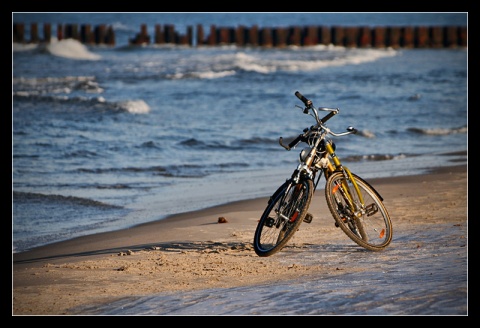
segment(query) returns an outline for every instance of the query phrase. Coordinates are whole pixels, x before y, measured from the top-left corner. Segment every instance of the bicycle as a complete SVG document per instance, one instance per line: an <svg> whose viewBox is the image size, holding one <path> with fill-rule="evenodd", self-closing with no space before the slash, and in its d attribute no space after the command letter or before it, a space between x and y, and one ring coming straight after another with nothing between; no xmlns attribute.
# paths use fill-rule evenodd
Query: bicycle
<svg viewBox="0 0 480 328"><path fill-rule="evenodd" d="M302 222L311 223L313 215L307 212L322 174L325 176L325 197L328 208L335 221L335 226L340 228L354 242L368 250L377 251L385 249L391 242L393 234L391 220L387 210L383 203L383 198L367 181L352 172L342 164L335 152L335 145L328 135L339 137L357 133L356 129L350 126L342 133L335 133L324 124L330 119L339 113L339 108L315 107L311 101L296 90L295 96L303 102L305 107L295 106L316 119L316 124L306 129L287 145L283 144L283 138L279 137L279 144L288 151L296 147L299 143L304 142L309 146L300 151L300 162L290 177L271 196L255 230L253 246L257 255L263 257L271 256L285 247L288 242L299 228ZM318 111L326 111L330 113L320 119Z"/></svg>

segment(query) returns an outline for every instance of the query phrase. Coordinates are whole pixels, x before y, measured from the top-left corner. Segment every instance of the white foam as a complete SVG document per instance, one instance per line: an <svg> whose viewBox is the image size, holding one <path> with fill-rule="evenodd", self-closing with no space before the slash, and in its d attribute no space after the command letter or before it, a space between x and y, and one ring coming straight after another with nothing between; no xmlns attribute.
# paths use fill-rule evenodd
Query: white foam
<svg viewBox="0 0 480 328"><path fill-rule="evenodd" d="M53 55L61 57L79 60L98 60L102 57L89 51L86 46L85 46L78 41L73 39L66 39L59 41L53 41L45 47Z"/></svg>
<svg viewBox="0 0 480 328"><path fill-rule="evenodd" d="M29 51L37 48L39 46L36 44L28 44L16 43L12 43L12 52L16 52Z"/></svg>
<svg viewBox="0 0 480 328"><path fill-rule="evenodd" d="M130 100L123 102L119 103L120 106L127 111L131 113L138 114L144 114L150 112L150 108L146 102L142 100Z"/></svg>

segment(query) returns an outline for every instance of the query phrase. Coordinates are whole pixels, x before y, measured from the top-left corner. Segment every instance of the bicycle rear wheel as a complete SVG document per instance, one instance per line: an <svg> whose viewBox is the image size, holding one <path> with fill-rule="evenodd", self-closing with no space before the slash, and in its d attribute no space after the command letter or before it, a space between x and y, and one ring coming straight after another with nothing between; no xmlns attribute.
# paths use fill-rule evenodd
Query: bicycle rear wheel
<svg viewBox="0 0 480 328"><path fill-rule="evenodd" d="M273 255L282 249L292 237L303 221L307 213L313 194L314 187L313 182L309 179L303 179L297 183L294 183L289 180L280 187L269 200L268 204L258 223L255 233L253 243L255 252L258 256L265 257Z"/></svg>
<svg viewBox="0 0 480 328"><path fill-rule="evenodd" d="M328 207L336 222L336 226L341 228L344 233L352 240L359 245L369 250L376 251L382 250L390 244L393 234L391 220L379 194L365 180L354 174L352 175L359 188L361 195L358 195L352 181L346 177L343 172L334 172L327 180L325 190L325 195Z"/></svg>

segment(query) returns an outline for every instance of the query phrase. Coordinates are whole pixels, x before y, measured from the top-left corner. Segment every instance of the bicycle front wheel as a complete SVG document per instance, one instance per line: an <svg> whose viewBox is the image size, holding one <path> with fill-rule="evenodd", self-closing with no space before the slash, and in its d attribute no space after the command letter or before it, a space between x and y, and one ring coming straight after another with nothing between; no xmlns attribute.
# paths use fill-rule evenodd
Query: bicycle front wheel
<svg viewBox="0 0 480 328"><path fill-rule="evenodd" d="M303 179L297 183L288 181L279 188L270 199L266 208L259 221L255 232L253 245L255 251L258 256L265 257L273 255L282 249L292 237L303 221L307 213L313 194L314 187L313 182L309 179Z"/></svg>
<svg viewBox="0 0 480 328"><path fill-rule="evenodd" d="M376 251L382 250L388 246L391 242L393 233L391 220L379 194L365 180L354 174L352 174L360 192L360 196L352 182L343 172L334 172L327 180L325 190L325 195L328 207L336 223L349 238L359 245L369 250Z"/></svg>

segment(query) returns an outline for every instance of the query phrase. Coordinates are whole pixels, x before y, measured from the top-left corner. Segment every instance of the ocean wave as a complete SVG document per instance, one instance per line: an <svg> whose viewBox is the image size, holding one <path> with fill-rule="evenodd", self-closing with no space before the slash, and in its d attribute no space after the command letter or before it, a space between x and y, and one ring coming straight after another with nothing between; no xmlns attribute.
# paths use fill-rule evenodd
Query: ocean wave
<svg viewBox="0 0 480 328"><path fill-rule="evenodd" d="M256 73L264 75L274 74L280 72L309 72L332 67L341 66L356 65L398 55L398 51L390 49L352 49L335 46L329 47L320 46L316 47L302 47L302 51L292 50L292 48L280 49L268 49L220 48L210 47L206 49L175 48L175 52L161 47L152 52L147 60L139 62L134 66L119 66L113 69L113 76L117 75L123 79L128 75L130 79L136 80L155 79L161 78L170 80L193 79L202 79L206 80L219 79L235 75L243 72L248 73ZM135 75L125 74L129 72L135 72Z"/></svg>
<svg viewBox="0 0 480 328"><path fill-rule="evenodd" d="M421 128L414 128L416 127L408 128L407 130L418 134L429 135L448 135L455 134L459 133L464 134L468 133L468 126L460 126L462 127L450 128L427 128L429 129Z"/></svg>
<svg viewBox="0 0 480 328"><path fill-rule="evenodd" d="M12 42L12 52L19 52L30 51L38 49L39 45L38 44L28 43L27 44L19 43L14 42L13 44Z"/></svg>
<svg viewBox="0 0 480 328"><path fill-rule="evenodd" d="M376 136L372 131L366 130L358 130L356 134L356 135L361 136L367 138L375 138Z"/></svg>
<svg viewBox="0 0 480 328"><path fill-rule="evenodd" d="M91 98L85 97L51 96L53 95L40 95L35 92L18 91L13 93L13 100L17 101L40 102L50 102L54 104L65 104L81 106L83 110L103 111L108 112L128 112L134 114L145 114L150 112L150 107L144 100L131 100L115 102L108 102L104 97L95 97ZM69 106L67 110L72 110Z"/></svg>
<svg viewBox="0 0 480 328"><path fill-rule="evenodd" d="M90 158L97 157L98 155L97 153L92 151L86 150L78 150L68 154L66 157L70 157L85 158Z"/></svg>
<svg viewBox="0 0 480 328"><path fill-rule="evenodd" d="M150 112L150 108L146 102L142 100L127 100L129 101L125 101L113 103L114 107L120 109L120 110L135 114L145 114Z"/></svg>
<svg viewBox="0 0 480 328"><path fill-rule="evenodd" d="M343 161L350 162L371 161L379 161L396 160L403 159L407 157L415 156L417 155L398 154L394 155L390 154L371 154L367 155L354 155L348 156L343 158Z"/></svg>
<svg viewBox="0 0 480 328"><path fill-rule="evenodd" d="M89 206L108 209L108 208L115 209L122 208L122 207L101 202L86 198L67 196L46 194L26 192L13 191L13 200L15 203L30 202L52 202L61 203L67 205L76 205Z"/></svg>
<svg viewBox="0 0 480 328"><path fill-rule="evenodd" d="M31 94L35 95L46 94L61 94L59 93L69 94L75 91L83 91L89 93L95 93L99 94L104 92L104 91L93 76L66 76L64 77L52 77L30 78L18 77L20 78L12 78L12 86L14 94L27 95Z"/></svg>
<svg viewBox="0 0 480 328"><path fill-rule="evenodd" d="M145 148L160 149L160 147L153 141L146 141L148 142L143 142L140 146L140 148Z"/></svg>
<svg viewBox="0 0 480 328"><path fill-rule="evenodd" d="M70 96L77 91L84 92L88 94L100 94L105 91L99 84L94 76L66 76L64 77L23 78L23 77L12 78L13 99L21 101L63 103L77 104L80 105L84 104L89 106L94 105L94 108L107 110L127 112L135 114L144 114L150 112L150 107L144 100L128 100L113 102L109 102L103 97Z"/></svg>
<svg viewBox="0 0 480 328"><path fill-rule="evenodd" d="M200 149L219 150L245 150L257 148L260 148L264 150L274 149L278 149L278 138L271 138L254 137L246 139L241 139L233 141L228 142L222 141L217 141L205 142L194 138L190 138L177 143L181 146L192 148ZM292 141L293 139L296 137L292 137Z"/></svg>
<svg viewBox="0 0 480 328"><path fill-rule="evenodd" d="M261 53L253 55L242 53L235 54L232 60L232 64L239 69L246 71L252 71L264 74L274 73L278 71L298 72L319 70L323 68L339 66L356 65L377 60L386 57L396 56L397 52L393 50L375 49L348 49L344 47L311 47L311 49L303 49L302 57L297 55L294 60L288 52L273 52L270 54Z"/></svg>
<svg viewBox="0 0 480 328"><path fill-rule="evenodd" d="M171 80L180 79L216 79L225 77L237 74L234 70L227 70L229 71L224 71L216 72L212 71L202 72L177 73L173 74L167 74L164 76L168 79L173 79Z"/></svg>
<svg viewBox="0 0 480 328"><path fill-rule="evenodd" d="M100 55L90 52L87 47L77 40L69 38L58 41L58 38L52 37L49 43L40 43L36 44L32 43L27 43L25 44L12 42L12 52L26 52L28 51L36 53L42 53L46 52L54 56L76 60L82 60L97 61L102 58Z"/></svg>
<svg viewBox="0 0 480 328"><path fill-rule="evenodd" d="M76 40L72 39L66 39L58 41L57 42L54 38L45 48L49 53L55 56L71 59L78 60L100 60L101 56L93 53L89 51L87 47L80 42Z"/></svg>
<svg viewBox="0 0 480 328"><path fill-rule="evenodd" d="M97 168L93 169L89 168L81 168L76 171L82 173L98 174L113 173L149 173L159 176L181 178L199 178L207 176L213 173L224 172L234 172L241 168L245 168L250 165L246 163L228 162L226 163L218 163L209 165L191 164L172 165L162 166L134 167L128 167L118 168L114 167L110 168Z"/></svg>

